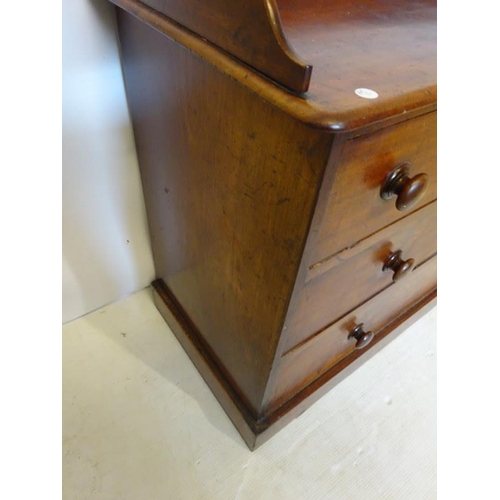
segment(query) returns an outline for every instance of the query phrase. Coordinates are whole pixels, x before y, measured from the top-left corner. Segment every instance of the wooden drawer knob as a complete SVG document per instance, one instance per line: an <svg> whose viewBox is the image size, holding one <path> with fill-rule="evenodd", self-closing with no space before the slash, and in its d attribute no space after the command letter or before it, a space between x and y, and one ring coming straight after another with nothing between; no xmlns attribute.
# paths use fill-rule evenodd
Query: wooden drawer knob
<svg viewBox="0 0 500 500"><path fill-rule="evenodd" d="M428 184L428 175L423 173L416 175L410 179L410 163L405 163L398 166L388 174L381 189L380 194L382 199L387 200L397 195L396 208L401 211L409 209L419 201L426 191Z"/></svg>
<svg viewBox="0 0 500 500"><path fill-rule="evenodd" d="M382 269L383 271L390 270L394 271L393 281L397 281L406 276L413 270L415 263L414 259L407 259L406 261L402 259L402 251L398 250L390 255L386 260Z"/></svg>
<svg viewBox="0 0 500 500"><path fill-rule="evenodd" d="M356 340L355 349L361 349L368 345L373 339L374 335L372 331L365 332L363 329L363 322L354 328L349 334L348 339L355 338Z"/></svg>

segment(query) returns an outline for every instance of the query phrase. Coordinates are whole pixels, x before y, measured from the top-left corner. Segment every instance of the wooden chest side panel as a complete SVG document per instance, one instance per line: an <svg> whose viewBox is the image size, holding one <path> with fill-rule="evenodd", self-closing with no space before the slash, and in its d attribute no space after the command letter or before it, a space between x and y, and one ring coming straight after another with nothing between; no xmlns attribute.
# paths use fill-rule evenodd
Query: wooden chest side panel
<svg viewBox="0 0 500 500"><path fill-rule="evenodd" d="M222 370L251 410L258 413L300 261L324 168L331 146L332 136L306 127L288 117L247 89L189 51L120 10L118 16L126 83L140 164L157 274L164 282L198 330Z"/></svg>

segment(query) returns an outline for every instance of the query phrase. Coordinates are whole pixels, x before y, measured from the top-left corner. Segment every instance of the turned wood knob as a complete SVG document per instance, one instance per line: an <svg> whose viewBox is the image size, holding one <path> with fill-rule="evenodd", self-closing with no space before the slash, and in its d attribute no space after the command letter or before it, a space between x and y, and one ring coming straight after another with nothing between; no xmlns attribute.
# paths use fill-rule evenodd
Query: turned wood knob
<svg viewBox="0 0 500 500"><path fill-rule="evenodd" d="M374 335L372 331L365 332L363 329L363 322L354 328L349 334L348 339L355 338L356 340L355 349L361 349L368 345L373 339Z"/></svg>
<svg viewBox="0 0 500 500"><path fill-rule="evenodd" d="M407 210L420 200L427 188L428 184L428 175L423 173L418 174L411 178L409 177L410 167L410 163L405 163L398 166L388 174L381 189L380 194L382 199L387 200L397 195L396 208L401 211Z"/></svg>
<svg viewBox="0 0 500 500"><path fill-rule="evenodd" d="M415 263L414 259L403 260L402 255L402 251L398 250L390 255L386 260L382 269L383 271L390 270L394 271L393 281L397 281L406 276L413 270Z"/></svg>

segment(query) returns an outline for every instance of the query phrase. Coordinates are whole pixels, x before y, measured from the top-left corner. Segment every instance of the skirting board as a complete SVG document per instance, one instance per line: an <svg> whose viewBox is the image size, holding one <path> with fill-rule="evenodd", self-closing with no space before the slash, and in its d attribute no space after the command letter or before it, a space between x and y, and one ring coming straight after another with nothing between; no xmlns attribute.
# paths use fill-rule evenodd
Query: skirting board
<svg viewBox="0 0 500 500"><path fill-rule="evenodd" d="M152 283L155 305L181 344L191 360L231 420L249 448L253 450L269 439L277 432L300 415L330 389L350 374L433 307L437 300L437 290L433 291L422 300L406 311L394 321L378 332L368 349L354 351L272 413L259 419L255 418L242 401L201 341L199 333L189 320L162 280L158 279Z"/></svg>

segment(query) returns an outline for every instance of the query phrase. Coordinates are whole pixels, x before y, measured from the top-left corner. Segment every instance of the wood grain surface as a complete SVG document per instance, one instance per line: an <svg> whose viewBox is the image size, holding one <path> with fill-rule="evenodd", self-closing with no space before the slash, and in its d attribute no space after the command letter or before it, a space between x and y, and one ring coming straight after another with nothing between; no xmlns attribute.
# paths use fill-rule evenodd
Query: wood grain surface
<svg viewBox="0 0 500 500"><path fill-rule="evenodd" d="M310 89L306 94L298 95L288 92L280 85L259 73L226 52L207 42L204 38L173 21L137 0L110 0L115 4L148 25L189 49L220 70L292 117L316 128L334 131L359 131L366 128L378 128L436 109L437 96L436 77L436 48L432 40L436 35L436 10L433 2L419 2L423 13L418 16L413 16L412 2L390 2L396 14L392 22L388 9L379 16L371 1L358 2L359 12L366 11L366 24L362 21L355 25L355 38L347 28L339 32L336 44L347 51L351 50L346 44L356 42L356 49L348 55L356 59L352 64L356 71L349 71L345 74L327 74L311 83ZM377 82L379 97L375 99L363 99L353 92L359 87ZM293 41L294 32L304 32L291 22L284 3L281 10L286 35ZM323 27L319 25L318 30L324 33L337 33L334 25L328 24L329 18L325 14ZM310 17L300 14L292 18L297 22L304 19L306 32L311 21ZM366 55L378 46L378 58L375 65ZM397 51L400 55L395 59L383 53L383 49ZM340 65L347 56L340 51L335 53ZM322 56L328 65L333 53L323 52ZM366 74L377 74L377 80L368 82L365 78ZM296 40L293 45L298 53L301 48ZM314 76L322 62L315 62ZM412 74L412 79L406 79L405 74ZM413 60L419 62L415 71ZM331 91L342 97L332 96ZM374 36L365 36L366 31ZM298 7L306 5L303 1Z"/></svg>
<svg viewBox="0 0 500 500"><path fill-rule="evenodd" d="M350 331L358 324L363 323L366 330L371 330L376 334L392 322L405 311L409 309L431 293L436 287L436 269L437 259L433 258L417 268L404 280L390 285L382 292L306 342L285 354L281 359L274 378L270 383L269 402L265 412L271 412L282 404L288 399L326 372L347 355L354 352L355 340L348 338ZM369 349L371 344L364 349Z"/></svg>
<svg viewBox="0 0 500 500"><path fill-rule="evenodd" d="M176 2L148 0L148 5L178 18L174 21L137 0L111 0L122 8L117 11L125 81L140 167L157 276L155 284L157 306L250 447L256 447L317 398L332 381L340 380L369 353L377 350L389 337L416 319L435 299L436 197L435 3L426 1L403 2L279 0L284 28L295 49L314 60L315 71L309 92L298 97L247 65L238 50L281 70L272 50L266 53L267 26L241 25L241 15L252 13L263 23L262 7L276 6L271 2L237 2L231 15L227 0ZM389 172L402 163L410 165L408 175L428 182L427 191L410 210L398 210L394 199L381 199L381 188ZM398 282L393 282L394 269L383 270L389 256L398 251L416 267ZM348 333L360 322L377 335L361 354ZM365 99L354 91L359 87L371 88L379 93L377 99ZM181 26L182 16L194 25ZM253 40L251 32L263 35Z"/></svg>
<svg viewBox="0 0 500 500"><path fill-rule="evenodd" d="M243 1L225 0L140 0L145 4L219 47L291 91L301 93L307 91L309 84L312 68L298 57L289 46L283 33L275 0L247 0Z"/></svg>
<svg viewBox="0 0 500 500"><path fill-rule="evenodd" d="M436 0L403 1L399 0L374 1L370 0L277 0L285 33L291 45L301 57L314 67L306 100L309 104L326 110L349 113L348 121L359 120L368 114L373 122L390 112L396 114L437 101L436 74ZM366 99L358 96L354 91L359 88L367 88L377 92L378 99Z"/></svg>
<svg viewBox="0 0 500 500"><path fill-rule="evenodd" d="M208 348L247 405L256 413L259 409L306 238L323 172L331 146L332 136L304 126L285 115L182 47L125 13L119 12L119 23L127 87L144 190L157 276L161 278L199 330Z"/></svg>
<svg viewBox="0 0 500 500"><path fill-rule="evenodd" d="M400 219L436 199L437 193L437 113L430 113L378 131L349 140L344 147L341 160L337 168L315 248L310 258L310 265L327 258ZM398 165L407 162L411 165L411 174L426 173L429 177L429 185L424 195L415 206L405 212L397 210L394 198L387 200L380 199L380 190L388 173Z"/></svg>
<svg viewBox="0 0 500 500"><path fill-rule="evenodd" d="M290 310L285 323L286 331L286 341L283 348L285 352L340 318L359 305L393 283L393 272L383 270L385 261L395 251L402 250L405 257L414 259L417 265L423 263L436 253L436 203L432 203L410 216L378 232L360 244L339 254L328 262L329 268L306 283L294 308ZM395 291L401 283L409 278L405 277L396 284Z"/></svg>

